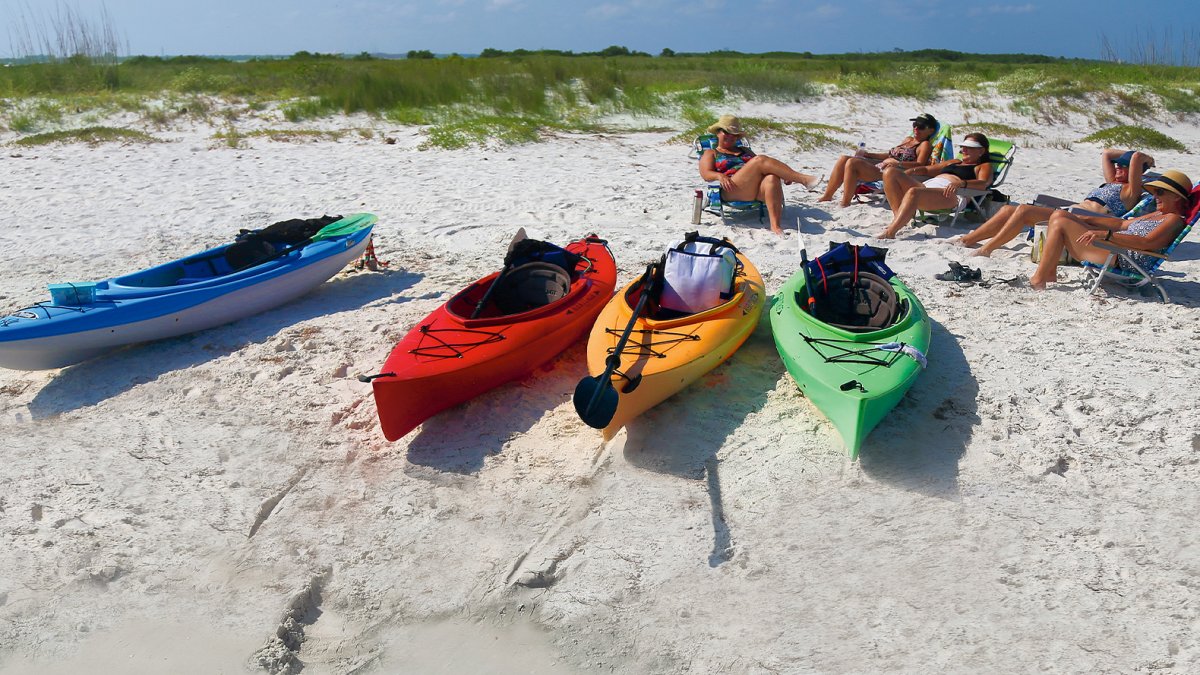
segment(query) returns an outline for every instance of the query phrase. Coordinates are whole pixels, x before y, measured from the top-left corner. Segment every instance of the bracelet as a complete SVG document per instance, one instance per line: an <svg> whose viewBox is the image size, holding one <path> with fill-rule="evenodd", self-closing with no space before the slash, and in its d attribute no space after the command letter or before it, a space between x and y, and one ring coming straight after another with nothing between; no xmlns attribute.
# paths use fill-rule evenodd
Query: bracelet
<svg viewBox="0 0 1200 675"><path fill-rule="evenodd" d="M1104 241L1110 241L1112 236L1114 232L1113 230L1109 230L1106 235L1104 239Z"/></svg>

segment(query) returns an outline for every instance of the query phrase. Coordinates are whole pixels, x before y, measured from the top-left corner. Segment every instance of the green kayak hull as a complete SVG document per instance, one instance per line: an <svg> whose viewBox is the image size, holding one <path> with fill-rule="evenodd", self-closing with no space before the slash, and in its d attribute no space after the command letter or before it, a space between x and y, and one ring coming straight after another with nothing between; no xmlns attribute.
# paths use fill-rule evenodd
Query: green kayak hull
<svg viewBox="0 0 1200 675"><path fill-rule="evenodd" d="M800 303L808 304L804 268L792 276L772 299L770 318L775 343L789 373L809 400L831 421L841 437L851 459L857 458L864 439L897 404L912 385L922 368L915 359L902 353L877 350L874 346L894 342L904 343L927 355L931 337L930 324L924 308L909 288L894 276L889 282L907 309L895 324L884 329L860 333L852 332L829 325L802 310Z"/></svg>

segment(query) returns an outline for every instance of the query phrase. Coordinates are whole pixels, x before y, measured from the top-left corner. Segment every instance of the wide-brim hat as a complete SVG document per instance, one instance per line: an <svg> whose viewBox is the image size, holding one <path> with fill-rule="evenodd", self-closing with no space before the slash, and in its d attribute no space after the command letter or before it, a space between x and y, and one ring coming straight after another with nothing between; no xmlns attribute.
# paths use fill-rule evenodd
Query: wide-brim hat
<svg viewBox="0 0 1200 675"><path fill-rule="evenodd" d="M709 133L714 133L721 131L739 136L744 134L739 120L736 116L727 114L720 117L717 122L707 128Z"/></svg>
<svg viewBox="0 0 1200 675"><path fill-rule="evenodd" d="M1159 177L1152 181L1144 183L1144 187L1157 187L1171 192L1184 199L1187 199L1189 194L1193 188L1193 184L1186 174L1176 170L1166 170Z"/></svg>

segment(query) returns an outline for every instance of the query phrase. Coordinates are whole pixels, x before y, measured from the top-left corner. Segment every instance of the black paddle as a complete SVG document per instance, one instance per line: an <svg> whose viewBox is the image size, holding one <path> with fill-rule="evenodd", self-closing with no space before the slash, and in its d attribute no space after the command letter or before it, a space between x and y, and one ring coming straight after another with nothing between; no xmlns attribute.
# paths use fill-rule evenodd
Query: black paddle
<svg viewBox="0 0 1200 675"><path fill-rule="evenodd" d="M512 267L511 262L506 254L505 265L475 307L469 318L476 319L482 312L496 289ZM527 238L524 228L519 228L508 248L508 253L511 254L518 243Z"/></svg>
<svg viewBox="0 0 1200 675"><path fill-rule="evenodd" d="M613 351L606 359L606 369L600 376L582 378L574 391L573 402L576 410L582 420L589 426L599 429L605 428L614 417L619 401L619 396L611 381L612 374L620 367L621 355L637 321L641 315L652 293L653 279L656 263L650 263L646 270L641 294L630 320Z"/></svg>

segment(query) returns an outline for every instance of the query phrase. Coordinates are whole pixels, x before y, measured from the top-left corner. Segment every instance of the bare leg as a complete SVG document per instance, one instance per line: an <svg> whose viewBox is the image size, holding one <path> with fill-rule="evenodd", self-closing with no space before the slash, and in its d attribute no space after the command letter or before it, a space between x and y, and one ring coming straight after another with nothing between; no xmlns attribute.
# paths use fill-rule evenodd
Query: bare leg
<svg viewBox="0 0 1200 675"><path fill-rule="evenodd" d="M844 168L848 160L852 159L852 157L845 155L839 157L831 171L829 180L826 188L822 196L818 201L831 201L836 191L842 184L842 177L844 172Z"/></svg>
<svg viewBox="0 0 1200 675"><path fill-rule="evenodd" d="M951 208L957 203L957 197L945 197L942 188L930 188L921 187L907 190L898 208L894 208L895 217L893 221L879 238L884 239L894 238L903 227L911 222L918 209L931 210Z"/></svg>
<svg viewBox="0 0 1200 675"><path fill-rule="evenodd" d="M914 188L922 186L922 182L898 169L890 167L883 171L884 191L889 204L894 210L901 202L905 193Z"/></svg>
<svg viewBox="0 0 1200 675"><path fill-rule="evenodd" d="M1083 233L1094 229L1073 215L1062 211L1057 211L1051 215L1041 259L1035 272L1030 278L1030 285L1036 290L1044 290L1049 282L1056 281L1058 262L1064 249L1070 252L1071 256L1078 260L1102 264L1107 260L1108 251L1089 245L1081 245L1076 241Z"/></svg>
<svg viewBox="0 0 1200 675"><path fill-rule="evenodd" d="M772 175L767 175L762 180L757 198L766 205L770 226L773 233L778 234L783 234L781 223L783 207L783 191L780 179Z"/></svg>
<svg viewBox="0 0 1200 675"><path fill-rule="evenodd" d="M1049 219L1054 210L1048 207L1042 207L1030 205L1020 205L1013 208L1008 219L990 235L990 240L984 246L973 253L973 255L988 256L997 249L1012 240L1026 228L1044 220ZM979 232L975 230L962 240L967 244ZM994 218L985 223L980 229L992 222ZM978 241L986 237L978 237ZM1006 206L1001 211L1010 207Z"/></svg>
<svg viewBox="0 0 1200 675"><path fill-rule="evenodd" d="M763 177L770 175L778 177L785 184L800 183L808 187L815 185L819 179L814 176L797 172L778 160L764 155L760 155L753 158L730 177L735 186L732 190L725 191L725 197L732 201L756 199Z"/></svg>
<svg viewBox="0 0 1200 675"><path fill-rule="evenodd" d="M873 164L868 161L860 159L856 159L846 164L843 180L843 192L840 204L843 208L849 206L855 194L859 181L874 181L882 178L882 172ZM834 182L832 177L830 183Z"/></svg>
<svg viewBox="0 0 1200 675"><path fill-rule="evenodd" d="M1009 204L1001 207L994 215L974 230L961 238L960 243L965 246L972 246L992 237L1000 231L1016 209L1016 205Z"/></svg>

